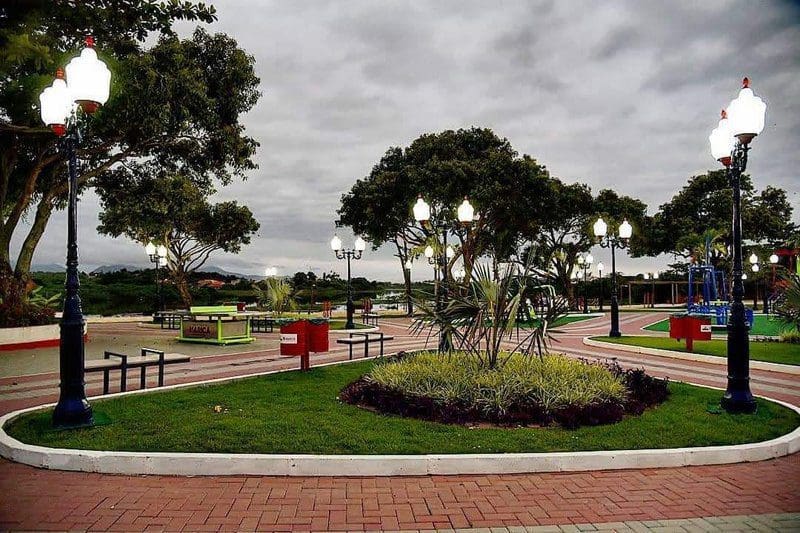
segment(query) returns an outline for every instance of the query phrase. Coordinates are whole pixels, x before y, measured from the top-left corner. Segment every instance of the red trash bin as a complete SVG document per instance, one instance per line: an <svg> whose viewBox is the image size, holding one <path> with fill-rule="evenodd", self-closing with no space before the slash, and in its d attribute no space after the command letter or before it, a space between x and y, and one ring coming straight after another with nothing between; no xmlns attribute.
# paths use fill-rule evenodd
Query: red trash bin
<svg viewBox="0 0 800 533"><path fill-rule="evenodd" d="M304 320L297 321L281 325L280 330L280 354L288 356L304 356L308 351L308 322Z"/></svg>
<svg viewBox="0 0 800 533"><path fill-rule="evenodd" d="M313 319L308 322L308 337L309 351L317 353L327 352L329 349L329 324L327 320L319 320Z"/></svg>

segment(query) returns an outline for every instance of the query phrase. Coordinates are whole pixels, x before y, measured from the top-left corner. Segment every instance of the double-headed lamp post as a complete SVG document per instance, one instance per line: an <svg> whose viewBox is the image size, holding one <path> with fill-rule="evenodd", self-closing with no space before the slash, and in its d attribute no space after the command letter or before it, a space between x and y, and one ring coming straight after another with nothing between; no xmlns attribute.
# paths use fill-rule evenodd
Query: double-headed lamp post
<svg viewBox="0 0 800 533"><path fill-rule="evenodd" d="M157 305L158 311L162 312L165 310L164 307L163 291L160 276L160 267L166 266L167 262L167 248L163 245L156 246L152 242L148 242L145 249L151 263L155 265L157 292Z"/></svg>
<svg viewBox="0 0 800 533"><path fill-rule="evenodd" d="M437 215L443 212L441 208L435 208L432 213L431 207L420 195L412 209L415 220L425 228L431 228L438 241L438 235L441 231L443 252L436 253L432 246L427 246L424 253L429 262L435 266L435 270L441 270L441 281L442 289L436 288L436 310L439 315L444 307L443 298L446 294L448 283L448 263L455 255L454 249L446 243L451 227L446 219L440 219ZM457 219L464 228L472 224L475 218L474 209L466 197L457 209ZM449 337L444 331L440 331L438 348L440 352L449 352L453 348Z"/></svg>
<svg viewBox="0 0 800 533"><path fill-rule="evenodd" d="M85 396L84 367L85 354L84 337L85 321L82 312L79 291L77 229L77 195L78 191L76 146L81 140L80 121L82 115L91 115L108 100L111 74L105 64L99 60L93 47L94 43L92 37L87 37L86 44L79 57L73 58L67 65L65 70L59 69L51 86L44 89L40 96L41 119L57 135L63 138L59 149L65 153L68 162L69 182L65 295L62 317L60 321L60 396L53 413L54 426L64 428L88 426L93 424L92 409Z"/></svg>
<svg viewBox="0 0 800 533"><path fill-rule="evenodd" d="M578 264L582 269L582 278L584 285L584 290L583 313L588 315L588 283L591 273L591 267L594 259L592 255L589 253L584 256L578 256L577 260Z"/></svg>
<svg viewBox="0 0 800 533"><path fill-rule="evenodd" d="M330 245L338 260L347 259L347 297L346 310L347 316L345 328L349 330L355 329L355 325L353 321L354 309L351 280L351 259L356 260L361 259L362 254L366 247L364 239L359 236L355 241L352 249L343 249L341 240L336 234L331 241Z"/></svg>
<svg viewBox="0 0 800 533"><path fill-rule="evenodd" d="M611 248L612 265L611 282L611 327L609 333L609 337L620 337L621 333L619 327L619 307L617 293L616 265L615 260L615 250L619 248L623 249L627 247L632 234L632 227L629 222L625 219L618 229L618 235L613 235L607 234L608 228L607 224L600 216L593 226L593 230L598 244L604 248Z"/></svg>
<svg viewBox="0 0 800 533"><path fill-rule="evenodd" d="M766 105L749 87L749 79L744 77L743 86L738 95L721 114L718 125L709 136L712 156L726 167L733 194L732 218L733 280L731 311L727 327L727 359L728 373L727 388L721 403L723 408L730 413L754 413L757 407L749 386L749 336L743 301L745 275L743 271L741 201L741 176L746 169L748 153L752 139L763 131Z"/></svg>

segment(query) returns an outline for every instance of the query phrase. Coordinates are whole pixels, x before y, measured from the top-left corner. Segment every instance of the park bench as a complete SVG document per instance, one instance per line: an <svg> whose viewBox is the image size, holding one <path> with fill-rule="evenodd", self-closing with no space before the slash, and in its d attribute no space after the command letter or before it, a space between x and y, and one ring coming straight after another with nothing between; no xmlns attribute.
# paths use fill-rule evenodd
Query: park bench
<svg viewBox="0 0 800 533"><path fill-rule="evenodd" d="M157 320L160 324L161 329L173 329L175 330L180 329L180 323L183 317L186 315L185 312L158 312L155 314L156 322Z"/></svg>
<svg viewBox="0 0 800 533"><path fill-rule="evenodd" d="M379 314L374 312L363 312L362 315L362 323L368 325L372 325L377 326L378 324Z"/></svg>
<svg viewBox="0 0 800 533"><path fill-rule="evenodd" d="M271 317L252 317L251 320L251 332L271 333L273 332L275 323L275 319Z"/></svg>
<svg viewBox="0 0 800 533"><path fill-rule="evenodd" d="M103 359L85 361L84 369L86 373L103 371L103 394L109 394L109 375L112 370L120 370L121 374L120 383L120 391L125 392L127 388L127 373L128 369L140 368L140 389L146 388L146 368L154 366L158 366L158 387L164 386L164 367L169 364L186 363L190 361L190 357L182 354L165 352L148 348L142 348L140 356L130 356L105 350Z"/></svg>
<svg viewBox="0 0 800 533"><path fill-rule="evenodd" d="M351 332L348 337L337 339L336 343L350 346L349 347L349 359L352 360L353 356L353 346L363 344L364 346L364 356L365 358L369 356L369 344L374 343L380 343L380 356L384 356L384 343L395 338L392 336L386 335L382 332L372 333Z"/></svg>

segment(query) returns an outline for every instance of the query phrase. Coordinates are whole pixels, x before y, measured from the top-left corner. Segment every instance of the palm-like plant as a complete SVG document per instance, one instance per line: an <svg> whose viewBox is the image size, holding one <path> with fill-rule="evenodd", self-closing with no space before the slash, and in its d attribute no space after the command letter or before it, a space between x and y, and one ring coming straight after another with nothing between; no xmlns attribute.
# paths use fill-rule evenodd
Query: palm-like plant
<svg viewBox="0 0 800 533"><path fill-rule="evenodd" d="M525 304L523 298L530 275L530 264L525 265L522 273L517 273L517 265L508 264L502 267L496 267L496 276L488 265L475 265L468 288L459 294L451 294L446 305L440 310L418 301L417 305L421 313L412 326L412 331L418 334L427 329L430 333L436 329L453 339L454 348L474 356L489 369L495 369L500 363L501 353L536 353L541 357L547 350L550 340L549 325L565 312L567 307L564 299L552 300L545 316L540 316L533 328L520 338L518 329L516 341L511 337L516 328L519 308Z"/></svg>
<svg viewBox="0 0 800 533"><path fill-rule="evenodd" d="M796 330L800 331L800 276L793 274L789 274L782 284L785 288L780 298L775 304L775 312L785 324L792 326Z"/></svg>
<svg viewBox="0 0 800 533"><path fill-rule="evenodd" d="M283 278L272 277L265 280L266 290L263 289L256 284L253 285L253 289L256 295L259 306L264 306L273 311L280 318L285 311L296 309L296 302L293 297L293 288L291 284Z"/></svg>

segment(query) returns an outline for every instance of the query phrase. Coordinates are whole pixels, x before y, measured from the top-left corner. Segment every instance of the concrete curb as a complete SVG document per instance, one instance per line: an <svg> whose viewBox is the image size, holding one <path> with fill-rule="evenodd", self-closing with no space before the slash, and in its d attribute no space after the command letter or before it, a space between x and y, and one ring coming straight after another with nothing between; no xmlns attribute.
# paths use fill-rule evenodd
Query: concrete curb
<svg viewBox="0 0 800 533"><path fill-rule="evenodd" d="M101 451L51 448L25 444L9 436L5 431L6 425L23 414L48 408L51 404L12 412L0 417L0 457L39 468L112 474L137 474L193 476L226 475L325 476L387 476L524 473L582 471L709 465L759 461L789 455L800 451L800 426L790 433L769 441L740 445L687 448L546 453L394 455L239 454ZM286 371L278 371L225 378L108 395L104 398L133 394L156 393L172 389L227 382ZM769 400L799 412L800 408L778 400ZM321 366L350 363L346 361L330 363Z"/></svg>
<svg viewBox="0 0 800 533"><path fill-rule="evenodd" d="M583 344L588 346L604 348L609 348L622 351L647 355L653 355L677 359L706 363L723 366L727 366L727 359L723 357L661 349L637 346L621 344L595 340L588 337L583 337ZM790 365L751 360L750 363L750 368L764 371L777 372L793 375L800 375L800 365ZM626 335L629 337L647 337L647 335Z"/></svg>

